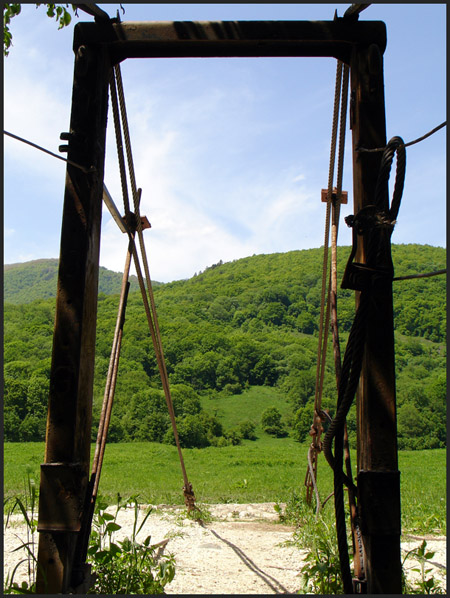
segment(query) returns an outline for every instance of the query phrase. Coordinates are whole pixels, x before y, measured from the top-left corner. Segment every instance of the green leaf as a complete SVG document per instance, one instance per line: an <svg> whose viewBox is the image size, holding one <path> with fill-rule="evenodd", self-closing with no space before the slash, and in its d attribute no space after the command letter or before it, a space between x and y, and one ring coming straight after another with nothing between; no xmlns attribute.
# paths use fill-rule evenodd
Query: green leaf
<svg viewBox="0 0 450 598"><path fill-rule="evenodd" d="M112 556L109 551L104 550L100 550L102 551L99 551L94 555L95 561L105 564L111 561Z"/></svg>
<svg viewBox="0 0 450 598"><path fill-rule="evenodd" d="M115 519L114 516L109 513L105 512L102 515L103 520L105 520L102 522L109 521L113 521Z"/></svg>
<svg viewBox="0 0 450 598"><path fill-rule="evenodd" d="M65 11L63 16L64 26L68 26L71 22L72 18L69 12L67 11Z"/></svg>
<svg viewBox="0 0 450 598"><path fill-rule="evenodd" d="M110 553L115 557L119 554L123 553L122 552L121 548L116 544L115 543L111 543L110 548Z"/></svg>
<svg viewBox="0 0 450 598"><path fill-rule="evenodd" d="M106 521L104 517L104 514L99 514L97 520L99 525L103 525L107 522Z"/></svg>
<svg viewBox="0 0 450 598"><path fill-rule="evenodd" d="M113 532L117 531L121 529L121 526L118 524L114 522L111 522L107 524L105 530L107 532Z"/></svg>

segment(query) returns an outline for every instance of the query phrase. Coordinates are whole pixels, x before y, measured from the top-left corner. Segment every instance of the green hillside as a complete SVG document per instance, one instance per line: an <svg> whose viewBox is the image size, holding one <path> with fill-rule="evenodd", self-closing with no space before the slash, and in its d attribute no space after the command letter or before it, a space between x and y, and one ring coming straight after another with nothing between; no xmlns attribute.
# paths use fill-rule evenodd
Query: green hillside
<svg viewBox="0 0 450 598"><path fill-rule="evenodd" d="M278 431L300 441L306 439L312 419L323 249L312 249L281 254L259 255L212 266L190 279L161 285L154 290L163 344L181 437L185 446L221 446L238 443L245 434L263 438L262 414L274 407L279 411ZM445 291L445 276L394 282L399 447L404 448L437 448L445 445ZM5 438L11 441L42 440L44 435L54 315L54 299L40 299L28 304L5 304ZM172 441L168 418L140 293L130 292L110 439L114 441ZM94 395L94 417L99 416L117 310L118 295L101 294L99 300ZM445 249L429 246L399 245L393 247L395 274L399 276L445 268ZM354 315L354 292L339 290L338 303L342 350ZM335 409L336 392L330 341L328 365L325 373L323 403L333 413ZM340 247L338 253L340 278L349 254L349 247ZM355 439L354 406L350 414L350 438Z"/></svg>
<svg viewBox="0 0 450 598"><path fill-rule="evenodd" d="M39 259L28 262L4 265L4 301L9 303L18 304L29 303L37 299L56 297L58 269L58 259ZM111 271L100 266L99 279L99 293L110 294L120 293L123 273ZM138 290L137 276L130 276L131 290ZM161 284L157 282L153 285Z"/></svg>

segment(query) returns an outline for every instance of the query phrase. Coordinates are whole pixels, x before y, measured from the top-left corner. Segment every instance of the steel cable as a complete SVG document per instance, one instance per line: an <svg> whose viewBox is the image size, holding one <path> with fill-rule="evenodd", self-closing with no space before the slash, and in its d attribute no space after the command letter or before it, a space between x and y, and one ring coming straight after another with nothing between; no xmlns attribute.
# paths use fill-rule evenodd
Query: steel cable
<svg viewBox="0 0 450 598"><path fill-rule="evenodd" d="M119 105L121 114L130 180L135 212L136 224L147 286L146 291L135 244L133 248L133 256L141 292L149 326L158 366L171 422L180 462L184 483L183 491L185 496L185 501L189 511L195 507L195 497L190 483L187 476L176 424L175 415L170 390L166 365L163 351L151 282L142 230L142 224L139 209L138 192L136 188L136 184L126 109L120 65L115 65L114 70L117 84ZM147 297L147 293L150 300L150 306Z"/></svg>
<svg viewBox="0 0 450 598"><path fill-rule="evenodd" d="M404 148L411 146L420 142L426 139L447 125L447 121L445 121L427 133L420 137L407 143L403 143ZM370 148L372 149L361 147L356 149L356 151L361 152L368 153L383 152L386 150L386 146L379 148Z"/></svg>
<svg viewBox="0 0 450 598"><path fill-rule="evenodd" d="M8 136L43 152L55 158L65 162L78 169L82 171L86 174L89 174L97 172L96 168L93 165L88 168L56 154L28 140L4 130L3 133Z"/></svg>
<svg viewBox="0 0 450 598"><path fill-rule="evenodd" d="M126 173L126 167L124 159L122 133L120 123L120 117L118 107L118 103L116 79L115 80L114 73L111 78L110 86L111 96L111 100L115 132L117 153L119 164L119 168L125 216L128 217L130 212L127 178Z"/></svg>
<svg viewBox="0 0 450 598"><path fill-rule="evenodd" d="M320 451L320 437L322 428L320 419L318 415L321 410L321 404L327 342L329 318L329 295L325 306L327 291L328 256L331 204L335 162L336 158L337 136L339 116L339 107L342 83L342 62L337 60L335 87L335 93L332 124L332 130L326 208L324 243L324 251L322 275L321 302L319 321L317 360L314 407L313 428L315 432L313 443L315 452ZM306 499L309 504L311 498L311 489L316 481L312 482L312 478L317 476L317 459L314 459L312 471L308 468L305 483L307 488Z"/></svg>
<svg viewBox="0 0 450 598"><path fill-rule="evenodd" d="M377 275L390 275L391 282L393 271L377 270L378 260L381 254L381 245L385 239L386 231L390 238L399 210L404 184L406 157L403 141L400 137L394 137L389 142L382 156L375 194L375 205L364 208L354 217L349 217L346 221L353 229L353 242L352 251L347 265L348 269L356 252L358 234L370 234L368 241L366 263L372 268L365 270L372 275L370 284L361 290L359 303L349 337L343 361L339 386L337 412L328 429L323 442L323 451L328 462L333 469L336 512L343 511L343 482L350 488L354 488L353 482L342 470L342 452L343 434L346 416L354 398L358 384L363 360L368 312L372 293L376 291L376 282L381 279ZM397 165L395 183L392 201L389 207L388 183L392 162L397 151ZM341 516L336 521L339 546L343 545L343 539L346 534ZM346 574L344 581L344 589L346 593L353 593L351 581ZM345 552L340 550L341 565L344 560L345 573L347 573ZM333 439L335 444L335 455L332 451Z"/></svg>
<svg viewBox="0 0 450 598"><path fill-rule="evenodd" d="M342 83L342 61L337 61L335 89L335 96L333 114L331 144L329 168L326 210L324 244L324 251L322 275L321 302L321 306L319 324L319 331L315 397L315 409L320 412L321 406L321 389L320 382L322 361L321 357L326 347L327 329L325 325L325 333L323 332L324 326L325 300L327 289L326 281L328 272L328 253L329 241L330 219L332 192L336 154L340 96Z"/></svg>

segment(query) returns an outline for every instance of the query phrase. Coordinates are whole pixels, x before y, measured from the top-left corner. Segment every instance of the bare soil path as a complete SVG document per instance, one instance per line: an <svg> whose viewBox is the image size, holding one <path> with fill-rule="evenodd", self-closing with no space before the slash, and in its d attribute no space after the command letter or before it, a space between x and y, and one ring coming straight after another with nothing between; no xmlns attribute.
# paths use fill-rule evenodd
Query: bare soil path
<svg viewBox="0 0 450 598"><path fill-rule="evenodd" d="M186 518L184 508L165 505L155 506L138 538L142 540L150 534L152 545L169 539L164 549L165 554L174 554L176 562L176 574L174 579L166 588L166 594L273 594L298 593L301 585L301 568L307 551L291 545L293 528L276 522L280 519L274 509L274 503L256 504L235 504L203 505L211 519L203 524ZM24 556L17 552L10 552L20 544L18 537L26 539L24 527L14 524L5 531L5 574ZM432 561L433 573L442 580L446 563L446 537L427 537L428 549L437 551ZM116 540L131 535L134 518L133 509L119 511L117 522L123 527L117 533ZM419 545L423 537L404 537L401 548L408 550ZM26 567L24 563L17 572L16 582L27 579ZM407 566L408 577L417 575L410 570L418 564L411 561Z"/></svg>

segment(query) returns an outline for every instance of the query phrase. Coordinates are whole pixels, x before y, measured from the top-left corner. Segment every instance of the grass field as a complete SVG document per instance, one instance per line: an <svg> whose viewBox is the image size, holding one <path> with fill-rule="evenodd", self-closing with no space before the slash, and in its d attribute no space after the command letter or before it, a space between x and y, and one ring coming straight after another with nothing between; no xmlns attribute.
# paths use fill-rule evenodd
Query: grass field
<svg viewBox="0 0 450 598"><path fill-rule="evenodd" d="M288 418L292 413L292 405L283 393L272 387L254 386L247 389L239 395L234 395L226 397L215 398L201 397L202 408L212 415L215 415L226 429L234 428L240 423L246 420L253 422L256 426L256 433L259 440L271 439L268 435L263 432L261 425L261 417L263 412L269 407L276 406L284 418Z"/></svg>
<svg viewBox="0 0 450 598"><path fill-rule="evenodd" d="M250 502L288 502L294 493L303 495L308 444L299 445L290 438L275 439L265 436L257 441L244 441L242 445L217 448L183 450L187 472L199 503ZM183 504L182 488L183 482L176 447L153 443L120 443L107 446L100 485L100 493L113 500L119 492L123 497L138 494L140 502L156 504ZM446 533L446 449L400 452L399 464L401 475L402 525L405 531L433 532ZM4 497L23 493L27 467L31 468L32 475L39 481L39 464L43 461L44 443L5 443L4 448ZM328 496L332 488L332 473L324 458L319 456L318 485L322 497Z"/></svg>

